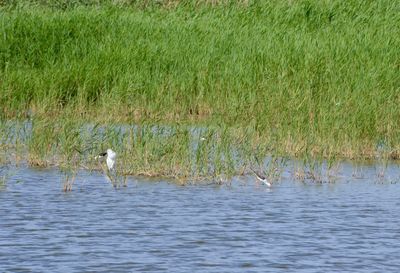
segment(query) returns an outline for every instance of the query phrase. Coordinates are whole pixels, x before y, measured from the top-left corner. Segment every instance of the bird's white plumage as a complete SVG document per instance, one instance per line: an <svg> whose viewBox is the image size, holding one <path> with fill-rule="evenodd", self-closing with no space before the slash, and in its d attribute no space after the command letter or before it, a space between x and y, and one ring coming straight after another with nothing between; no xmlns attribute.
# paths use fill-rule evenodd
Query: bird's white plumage
<svg viewBox="0 0 400 273"><path fill-rule="evenodd" d="M270 183L266 177L262 177L256 174L256 178L261 182L267 186L270 187L272 186L271 181Z"/></svg>
<svg viewBox="0 0 400 273"><path fill-rule="evenodd" d="M113 150L109 149L107 149L107 157L106 161L107 165L109 171L113 171L115 168L116 154Z"/></svg>
<svg viewBox="0 0 400 273"><path fill-rule="evenodd" d="M268 181L268 178L264 175L255 171L252 168L252 170L255 175L257 179L265 185L269 187L273 186L272 185L270 181Z"/></svg>

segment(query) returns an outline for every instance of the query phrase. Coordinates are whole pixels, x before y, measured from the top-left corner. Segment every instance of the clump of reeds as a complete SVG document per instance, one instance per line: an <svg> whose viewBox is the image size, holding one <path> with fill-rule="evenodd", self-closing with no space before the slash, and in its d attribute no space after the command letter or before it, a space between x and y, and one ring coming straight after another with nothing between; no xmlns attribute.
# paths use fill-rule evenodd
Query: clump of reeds
<svg viewBox="0 0 400 273"><path fill-rule="evenodd" d="M0 107L4 118L35 116L71 120L136 123L140 122L187 124L236 128L253 127L253 138L274 139L275 148L289 155L308 153L312 156L358 158L373 158L378 140L385 139L392 149L391 153L395 158L399 154L400 130L397 122L400 112L398 107L399 81L398 65L400 40L397 30L399 15L396 5L388 0L360 4L360 0L352 0L337 6L334 1L307 1L281 1L253 2L245 7L238 1L211 1L222 5L208 5L208 1L199 1L195 4L191 1L162 1L162 3L179 3L176 7L168 10L156 5L149 9L137 8L147 1L128 1L120 8L109 1L75 1L39 2L44 4L29 6L9 4L3 7L0 22L0 69L2 80L0 87ZM40 141L32 146L45 153L50 147L42 147ZM37 158L32 158L33 164L46 165Z"/></svg>
<svg viewBox="0 0 400 273"><path fill-rule="evenodd" d="M341 164L337 161L328 161L321 159L312 159L308 158L301 161L298 161L293 164L292 176L294 180L300 181L304 183L310 182L311 183L321 184L326 183L334 183L338 180L342 178L340 172L340 168Z"/></svg>
<svg viewBox="0 0 400 273"><path fill-rule="evenodd" d="M61 166L75 157L74 168L99 168L88 160L91 151L110 145L121 148L118 152L126 164L121 172L127 174L198 179L209 178L217 180L246 172L249 164L254 166L253 154L295 157L300 160L375 159L384 139L385 158L398 159L400 154L399 97L399 83L400 36L397 28L400 17L395 1L364 2L360 0L351 0L339 5L334 1L159 1L87 1L8 1L0 5L0 110L0 132L2 143L13 142L10 147L3 146L6 152L19 146L17 154L25 153L29 165L44 167L52 165ZM325 180L312 168L299 175L317 181ZM7 124L12 119L29 121L27 127ZM272 168L265 173L275 176ZM120 128L124 123L129 129Z"/></svg>
<svg viewBox="0 0 400 273"><path fill-rule="evenodd" d="M73 186L75 182L76 174L78 173L74 172L70 174L65 174L63 181L63 191L66 192L72 191Z"/></svg>

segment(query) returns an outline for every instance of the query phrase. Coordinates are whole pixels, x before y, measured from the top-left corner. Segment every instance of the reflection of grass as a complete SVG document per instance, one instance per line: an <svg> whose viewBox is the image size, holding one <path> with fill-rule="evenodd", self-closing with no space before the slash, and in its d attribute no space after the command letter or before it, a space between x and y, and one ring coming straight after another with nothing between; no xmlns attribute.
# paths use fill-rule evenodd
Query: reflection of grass
<svg viewBox="0 0 400 273"><path fill-rule="evenodd" d="M106 166L99 161L99 165L102 171L107 179L111 184L114 188L127 187L127 174L122 173L123 168L116 168L118 169L112 171L108 170Z"/></svg>
<svg viewBox="0 0 400 273"><path fill-rule="evenodd" d="M400 56L399 13L393 0L371 1L350 0L340 4L336 1L156 1L101 1L24 1L9 1L1 6L0 29L0 119L30 118L33 126L17 128L0 123L1 148L6 151L18 148L17 156L26 153L29 164L44 167L51 165L64 165L73 160L75 167L98 168L87 158L103 147L115 147L124 163L120 173L200 179L206 177L228 178L246 171L249 164L255 165L253 155L293 156L309 162L321 158L332 160L339 158L363 159L376 157L377 144L384 140L386 158L398 159L400 152L399 63ZM15 129L28 132L9 147L4 146L16 134ZM114 125L119 123L140 125L123 131ZM204 128L197 135L192 132L193 127ZM149 126L162 124L166 127Z"/></svg>
<svg viewBox="0 0 400 273"><path fill-rule="evenodd" d="M0 167L0 190L6 188L8 180L15 174L13 172L9 170L7 166L3 166L5 167Z"/></svg>
<svg viewBox="0 0 400 273"><path fill-rule="evenodd" d="M0 190L4 188L5 188L6 184L6 180L7 180L6 176L0 176Z"/></svg>

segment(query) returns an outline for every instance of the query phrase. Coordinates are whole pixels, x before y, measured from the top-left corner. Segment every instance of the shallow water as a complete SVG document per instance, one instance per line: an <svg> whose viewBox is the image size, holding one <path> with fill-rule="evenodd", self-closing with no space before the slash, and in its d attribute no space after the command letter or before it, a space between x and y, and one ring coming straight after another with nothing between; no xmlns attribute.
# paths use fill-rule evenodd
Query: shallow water
<svg viewBox="0 0 400 273"><path fill-rule="evenodd" d="M131 177L127 187L115 191L100 173L80 173L72 192L62 193L62 176L55 170L18 169L0 191L0 272L239 272L400 272L400 184L396 180L396 167L388 172L389 180L376 180L374 167L367 166L361 172L363 179L340 179L334 183L315 184L295 182L289 176L270 190L255 183L252 177L237 179L229 186L181 186L166 181L142 180Z"/></svg>

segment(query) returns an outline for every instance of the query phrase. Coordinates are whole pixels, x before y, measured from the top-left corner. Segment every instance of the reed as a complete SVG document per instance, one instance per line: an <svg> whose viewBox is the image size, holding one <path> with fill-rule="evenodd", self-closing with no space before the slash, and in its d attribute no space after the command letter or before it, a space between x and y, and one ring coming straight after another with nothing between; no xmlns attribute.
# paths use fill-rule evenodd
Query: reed
<svg viewBox="0 0 400 273"><path fill-rule="evenodd" d="M375 158L383 143L385 147L384 158L397 159L400 154L400 72L400 29L398 25L400 15L397 3L387 0L366 3L360 0L338 1L158 1L9 1L2 1L0 9L0 102L2 120L32 120L29 137L18 140L28 151L30 165L46 166L76 160L76 167L94 167L87 156L96 149L113 146L127 163L123 171L130 174L159 175L182 177L230 176L248 171L246 165L256 163L250 158L256 154L261 158L267 155L288 156L306 160L326 159L333 162L340 158L361 159ZM120 124L125 124L130 130L121 129ZM199 134L193 134L193 128L199 128Z"/></svg>
<svg viewBox="0 0 400 273"><path fill-rule="evenodd" d="M77 174L75 170L72 174L66 174L64 175L63 184L63 191L66 192L72 191L74 183L75 183L76 174Z"/></svg>

